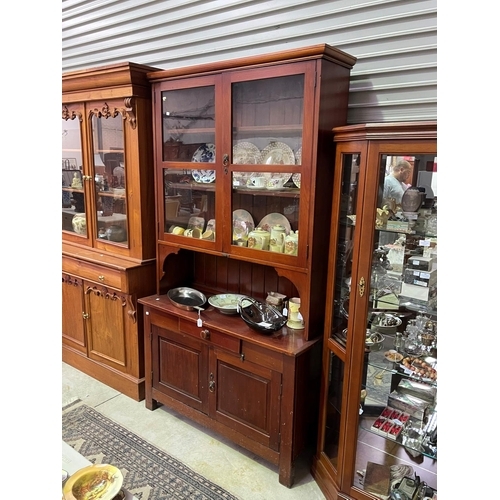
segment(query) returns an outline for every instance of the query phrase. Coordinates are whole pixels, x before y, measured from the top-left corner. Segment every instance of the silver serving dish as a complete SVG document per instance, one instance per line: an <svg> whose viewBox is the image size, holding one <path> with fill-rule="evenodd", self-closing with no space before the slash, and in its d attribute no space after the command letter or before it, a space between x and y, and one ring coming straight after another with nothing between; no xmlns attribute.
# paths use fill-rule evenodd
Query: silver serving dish
<svg viewBox="0 0 500 500"><path fill-rule="evenodd" d="M244 296L238 301L238 311L242 319L252 328L262 333L271 334L284 326L287 320L276 308L268 304L259 302L250 297Z"/></svg>
<svg viewBox="0 0 500 500"><path fill-rule="evenodd" d="M378 332L374 332L373 330L366 330L365 345L372 352L380 351L382 349L385 338L382 334Z"/></svg>
<svg viewBox="0 0 500 500"><path fill-rule="evenodd" d="M386 313L373 313L373 318L371 324L371 329L377 332L385 334L392 334L396 333L398 327L402 324L402 319L392 314Z"/></svg>
<svg viewBox="0 0 500 500"><path fill-rule="evenodd" d="M205 304L207 300L204 294L194 289L187 287L181 287L172 289L167 292L167 296L172 304L177 307L184 310L191 311L196 310L201 311L205 310L201 307Z"/></svg>

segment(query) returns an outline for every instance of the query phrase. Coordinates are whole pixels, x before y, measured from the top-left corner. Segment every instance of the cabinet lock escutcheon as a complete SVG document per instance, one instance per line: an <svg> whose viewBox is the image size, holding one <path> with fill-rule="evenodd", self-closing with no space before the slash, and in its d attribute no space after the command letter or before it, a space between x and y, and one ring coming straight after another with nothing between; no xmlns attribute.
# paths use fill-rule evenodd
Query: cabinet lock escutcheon
<svg viewBox="0 0 500 500"><path fill-rule="evenodd" d="M215 382L213 373L210 373L209 382L209 388L210 392L214 392L215 390Z"/></svg>
<svg viewBox="0 0 500 500"><path fill-rule="evenodd" d="M365 281L364 277L360 277L362 278L359 281L358 286L359 296L362 297L363 297L365 290Z"/></svg>
<svg viewBox="0 0 500 500"><path fill-rule="evenodd" d="M99 275L98 277L99 281L103 282L105 280L105 276L103 275Z"/></svg>
<svg viewBox="0 0 500 500"><path fill-rule="evenodd" d="M89 314L84 312L82 312L82 316L84 320L85 318L85 320L89 318Z"/></svg>
<svg viewBox="0 0 500 500"><path fill-rule="evenodd" d="M200 331L200 337L205 340L209 340L210 338L210 331L208 329L204 329Z"/></svg>

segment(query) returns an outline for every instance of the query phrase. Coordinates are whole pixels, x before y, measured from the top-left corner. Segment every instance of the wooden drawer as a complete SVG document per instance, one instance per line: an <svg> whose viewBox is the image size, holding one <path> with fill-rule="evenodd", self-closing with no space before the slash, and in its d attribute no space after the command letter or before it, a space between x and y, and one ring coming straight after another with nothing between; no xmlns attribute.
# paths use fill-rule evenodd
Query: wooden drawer
<svg viewBox="0 0 500 500"><path fill-rule="evenodd" d="M242 354L244 355L244 359L279 372L283 373L283 359L282 355L274 351L272 351L256 344L245 341L243 341L242 350Z"/></svg>
<svg viewBox="0 0 500 500"><path fill-rule="evenodd" d="M126 293L128 292L127 287L126 273L121 271L93 264L87 262L62 256L62 271L106 286L117 288Z"/></svg>
<svg viewBox="0 0 500 500"><path fill-rule="evenodd" d="M187 333L196 337L203 339L212 344L216 345L233 352L240 353L241 342L238 338L230 336L215 329L207 326L199 327L194 323L181 318L179 321L181 332Z"/></svg>

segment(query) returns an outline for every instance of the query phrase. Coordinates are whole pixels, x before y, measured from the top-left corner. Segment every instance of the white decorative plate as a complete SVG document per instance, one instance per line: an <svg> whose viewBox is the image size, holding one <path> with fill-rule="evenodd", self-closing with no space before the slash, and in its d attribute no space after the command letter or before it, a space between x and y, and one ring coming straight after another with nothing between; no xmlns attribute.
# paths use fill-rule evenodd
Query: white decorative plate
<svg viewBox="0 0 500 500"><path fill-rule="evenodd" d="M300 147L295 153L295 164L297 165L301 165L301 159L302 151L302 147Z"/></svg>
<svg viewBox="0 0 500 500"><path fill-rule="evenodd" d="M215 181L216 175L214 170L193 170L192 172L192 176L195 181L199 183L211 183Z"/></svg>
<svg viewBox="0 0 500 500"><path fill-rule="evenodd" d="M241 238L248 236L249 232L251 232L255 227L253 219L250 213L242 209L237 210L233 211L233 234Z"/></svg>
<svg viewBox="0 0 500 500"><path fill-rule="evenodd" d="M215 144L208 143L199 147L194 153L192 158L192 162L198 162L215 163Z"/></svg>
<svg viewBox="0 0 500 500"><path fill-rule="evenodd" d="M258 164L262 163L262 155L260 151L257 146L250 142L241 141L233 145L233 164Z"/></svg>
<svg viewBox="0 0 500 500"><path fill-rule="evenodd" d="M294 173L292 176L292 180L296 187L297 186L299 189L301 186L301 174L299 173Z"/></svg>
<svg viewBox="0 0 500 500"><path fill-rule="evenodd" d="M287 144L280 142L272 141L267 147L262 150L262 164L275 165L280 164L291 165L295 165L295 157L293 151Z"/></svg>
<svg viewBox="0 0 500 500"><path fill-rule="evenodd" d="M270 213L263 218L260 222L258 226L267 231L271 232L272 227L279 224L285 227L287 236L291 230L291 226L289 220L283 215L279 213Z"/></svg>

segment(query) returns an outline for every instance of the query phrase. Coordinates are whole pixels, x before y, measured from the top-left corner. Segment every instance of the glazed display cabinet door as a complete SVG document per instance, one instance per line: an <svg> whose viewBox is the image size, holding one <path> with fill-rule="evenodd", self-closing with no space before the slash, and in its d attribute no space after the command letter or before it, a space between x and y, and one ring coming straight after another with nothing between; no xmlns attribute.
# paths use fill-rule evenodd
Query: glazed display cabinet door
<svg viewBox="0 0 500 500"><path fill-rule="evenodd" d="M279 433L281 374L273 370L242 359L240 356L215 349L211 354L209 380L210 402L210 413L218 421L246 436L255 442L277 451L279 450Z"/></svg>
<svg viewBox="0 0 500 500"><path fill-rule="evenodd" d="M67 345L85 354L87 350L84 321L85 316L84 293L83 280L74 276L63 274L62 279L62 328L63 342Z"/></svg>

